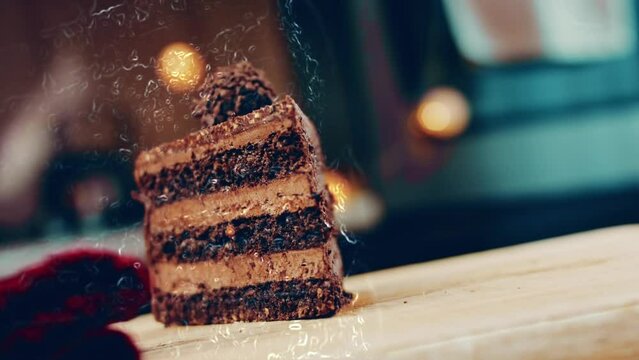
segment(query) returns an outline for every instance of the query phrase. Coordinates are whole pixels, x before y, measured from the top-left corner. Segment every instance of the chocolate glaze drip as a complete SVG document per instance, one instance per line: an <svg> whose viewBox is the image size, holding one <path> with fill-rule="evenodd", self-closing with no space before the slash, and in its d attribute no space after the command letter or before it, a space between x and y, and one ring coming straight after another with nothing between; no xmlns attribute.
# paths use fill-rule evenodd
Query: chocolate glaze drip
<svg viewBox="0 0 639 360"><path fill-rule="evenodd" d="M204 83L199 90L199 96L196 100L192 116L201 122L203 128L224 122L230 117L249 113L264 106L272 104L275 97L275 93L271 85L265 78L263 72L254 68L247 60L225 67L219 67L212 73L207 75Z"/></svg>

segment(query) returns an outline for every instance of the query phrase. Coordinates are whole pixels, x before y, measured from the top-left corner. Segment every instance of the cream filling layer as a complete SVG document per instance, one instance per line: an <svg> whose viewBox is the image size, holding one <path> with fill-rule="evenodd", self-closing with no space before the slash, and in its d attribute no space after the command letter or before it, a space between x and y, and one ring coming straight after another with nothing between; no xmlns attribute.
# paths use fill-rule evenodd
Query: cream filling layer
<svg viewBox="0 0 639 360"><path fill-rule="evenodd" d="M241 287L274 281L286 281L296 279L301 280L313 278L329 278L342 275L342 265L338 247L335 239L332 239L324 245L316 248L275 253L259 256L252 254L246 254L229 257L218 261L199 262L191 264L180 264L172 262L166 262L156 263L151 270L151 280L153 287L165 292L188 295L207 290L219 289L225 287Z"/></svg>
<svg viewBox="0 0 639 360"><path fill-rule="evenodd" d="M238 217L249 217L261 215L278 215L286 211L296 211L317 204L312 194L318 192L308 174L301 173L288 176L284 178L274 180L269 183L247 188L240 188L234 191L218 192L182 200L149 210L149 227L152 235L162 232L182 231L187 226L197 227L212 226L222 222L230 221Z"/></svg>

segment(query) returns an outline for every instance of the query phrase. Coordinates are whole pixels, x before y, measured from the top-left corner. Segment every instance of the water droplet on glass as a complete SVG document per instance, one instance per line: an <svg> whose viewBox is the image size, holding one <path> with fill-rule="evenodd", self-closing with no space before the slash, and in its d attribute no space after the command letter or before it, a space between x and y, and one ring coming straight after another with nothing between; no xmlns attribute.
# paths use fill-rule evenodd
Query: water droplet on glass
<svg viewBox="0 0 639 360"><path fill-rule="evenodd" d="M126 15L124 13L120 13L115 15L115 19L116 23L118 26L122 26L124 23L126 19Z"/></svg>
<svg viewBox="0 0 639 360"><path fill-rule="evenodd" d="M133 287L133 280L131 277L127 276L122 276L118 281L116 285L118 288L122 288L129 289Z"/></svg>
<svg viewBox="0 0 639 360"><path fill-rule="evenodd" d="M185 0L172 0L171 3L171 9L175 11L182 11L186 10L186 4Z"/></svg>
<svg viewBox="0 0 639 360"><path fill-rule="evenodd" d="M109 197L107 196L101 196L99 200L99 205L100 209L103 209L108 206L109 202Z"/></svg>
<svg viewBox="0 0 639 360"><path fill-rule="evenodd" d="M340 225L339 229L341 234L344 238L349 244L353 245L357 244L357 240L353 237L348 234L346 227L344 224L340 224Z"/></svg>
<svg viewBox="0 0 639 360"><path fill-rule="evenodd" d="M129 57L129 60L132 61L137 61L139 58L137 50L133 49Z"/></svg>
<svg viewBox="0 0 639 360"><path fill-rule="evenodd" d="M137 7L136 6L135 11L137 21L142 22L146 21L147 20L149 16L149 12L148 12Z"/></svg>
<svg viewBox="0 0 639 360"><path fill-rule="evenodd" d="M148 97L149 94L158 89L159 86L158 85L154 80L150 80L147 84L147 85L144 92L144 97Z"/></svg>
<svg viewBox="0 0 639 360"><path fill-rule="evenodd" d="M92 293L96 291L96 287L94 283L92 282L88 282L90 283L86 284L84 288L86 294L87 293Z"/></svg>

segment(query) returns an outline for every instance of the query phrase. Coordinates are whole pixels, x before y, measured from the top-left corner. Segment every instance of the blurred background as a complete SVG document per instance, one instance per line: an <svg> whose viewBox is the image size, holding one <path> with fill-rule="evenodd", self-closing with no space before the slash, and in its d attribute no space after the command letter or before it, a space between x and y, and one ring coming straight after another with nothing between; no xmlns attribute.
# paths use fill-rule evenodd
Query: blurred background
<svg viewBox="0 0 639 360"><path fill-rule="evenodd" d="M143 210L133 199L132 163L139 151L183 136L200 127L190 116L191 98L205 71L246 59L264 70L280 94L291 93L318 125L330 170L327 176L337 203L348 273L356 273L530 241L586 230L639 221L639 66L637 8L632 0L526 0L511 2L496 0L387 1L383 0L245 0L86 0L4 0L0 5L0 80L0 274L5 274L50 251L79 244L141 254L144 248L140 227Z"/></svg>

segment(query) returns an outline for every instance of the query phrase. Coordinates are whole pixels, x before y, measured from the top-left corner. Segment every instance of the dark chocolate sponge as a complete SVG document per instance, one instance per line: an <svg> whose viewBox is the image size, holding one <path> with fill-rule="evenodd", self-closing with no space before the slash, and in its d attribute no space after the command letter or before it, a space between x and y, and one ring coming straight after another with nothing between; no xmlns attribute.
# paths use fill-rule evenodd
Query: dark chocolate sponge
<svg viewBox="0 0 639 360"><path fill-rule="evenodd" d="M230 117L238 115L244 115L264 106L272 104L275 94L270 83L264 77L263 72L254 68L247 60L229 66L219 67L212 74L208 74L199 91L199 97L196 101L192 115L201 122L202 126L205 127L224 122Z"/></svg>

